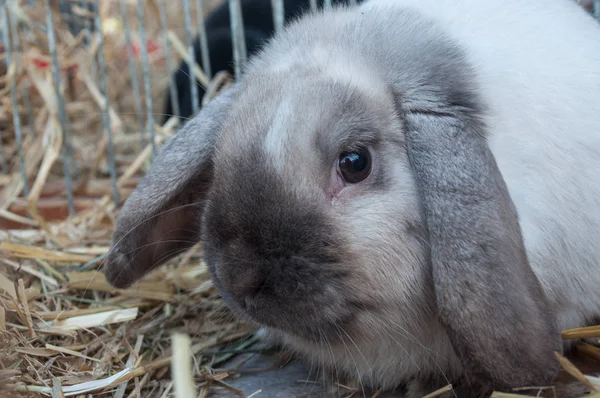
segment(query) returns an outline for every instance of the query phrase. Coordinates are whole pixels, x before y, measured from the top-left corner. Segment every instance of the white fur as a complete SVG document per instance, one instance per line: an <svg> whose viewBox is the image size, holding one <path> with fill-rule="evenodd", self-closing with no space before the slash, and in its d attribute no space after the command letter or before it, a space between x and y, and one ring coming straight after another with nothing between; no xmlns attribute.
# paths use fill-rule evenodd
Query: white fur
<svg viewBox="0 0 600 398"><path fill-rule="evenodd" d="M287 118L294 113L291 96L288 94L281 99L273 120L265 137L264 144L265 153L268 154L270 160L275 169L281 172L285 165L285 149L287 141L290 139L291 131Z"/></svg>

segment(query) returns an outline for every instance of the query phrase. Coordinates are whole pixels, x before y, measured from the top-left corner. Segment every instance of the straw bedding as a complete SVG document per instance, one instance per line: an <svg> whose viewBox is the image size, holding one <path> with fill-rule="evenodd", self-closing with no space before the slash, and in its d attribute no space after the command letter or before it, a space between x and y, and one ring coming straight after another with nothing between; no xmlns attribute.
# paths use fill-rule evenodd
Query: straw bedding
<svg viewBox="0 0 600 398"><path fill-rule="evenodd" d="M254 391L239 391L228 383L237 370L224 367L229 359L254 343L253 328L233 318L218 296L197 246L170 262L127 290L117 290L108 285L99 269L109 248L110 236L118 209L113 204L107 149L107 134L103 127L104 98L98 73L90 64L91 55L99 49L95 37L84 47L85 33L73 36L59 18L57 1L52 1L57 45L68 120L67 136L70 146L75 215L68 219L68 204L60 150L65 136L61 130L46 34L36 26L45 24L44 6L27 7L20 1L12 1L11 15L31 32L19 34L21 48L13 49L14 68L0 63L0 140L9 173L0 176L0 396L33 396L194 397L218 388L249 395ZM118 0L100 2L111 124L120 197L125 200L148 167L152 147L141 137L146 129L136 117ZM147 1L145 11L150 67L153 112L161 113L168 77L156 1ZM168 3L171 52L180 58L183 51L182 1ZM25 194L20 173L13 112L19 112L29 193ZM600 380L582 375L563 358L570 379L595 390ZM135 48L139 47L136 0L128 2L129 20ZM174 132L175 119L155 128L158 145ZM564 338L600 336L600 327L568 332ZM581 350L589 357L600 361L600 350L589 340ZM9 80L16 80L18 108L13 110ZM139 84L143 93L141 60L136 50ZM204 1L206 13L222 0ZM219 75L218 80L227 83L227 76ZM75 9L82 16L87 11ZM202 79L200 67L195 72ZM0 55L6 61L6 51Z"/></svg>

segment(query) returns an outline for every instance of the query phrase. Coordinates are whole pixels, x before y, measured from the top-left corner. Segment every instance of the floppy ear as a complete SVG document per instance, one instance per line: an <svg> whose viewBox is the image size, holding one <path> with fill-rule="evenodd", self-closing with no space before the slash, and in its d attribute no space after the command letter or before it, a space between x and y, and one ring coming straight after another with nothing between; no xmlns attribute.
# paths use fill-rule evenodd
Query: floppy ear
<svg viewBox="0 0 600 398"><path fill-rule="evenodd" d="M200 238L200 225L204 200L212 181L212 157L214 144L224 118L237 89L237 85L233 85L204 106L195 118L191 120L161 148L154 160L150 170L125 203L119 215L112 238L112 246L104 269L108 282L119 289L129 286L155 267L193 246Z"/></svg>
<svg viewBox="0 0 600 398"><path fill-rule="evenodd" d="M494 389L510 389L516 387L549 385L560 368L554 353L562 351L560 337L549 303L539 282L528 262L516 209L492 153L488 147L485 126L478 116L475 103L460 104L436 109L413 109L398 96L397 100L405 121L408 157L415 176L429 235L431 262L436 300L440 319L446 329L455 350L471 378Z"/></svg>

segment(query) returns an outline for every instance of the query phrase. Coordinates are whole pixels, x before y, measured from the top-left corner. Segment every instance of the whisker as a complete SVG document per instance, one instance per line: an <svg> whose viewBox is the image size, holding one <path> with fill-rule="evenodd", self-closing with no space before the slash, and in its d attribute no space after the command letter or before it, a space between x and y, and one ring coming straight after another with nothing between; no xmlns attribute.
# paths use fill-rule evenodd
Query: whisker
<svg viewBox="0 0 600 398"><path fill-rule="evenodd" d="M153 112L149 112L153 115L160 116L179 117L188 121L194 118L192 117L185 117L174 114L169 113ZM95 112L89 112L78 112L77 114L81 116L99 116L107 114L110 114L110 112L103 112L99 111ZM114 113L121 116L132 116L130 115L138 116L138 112L133 112L115 111ZM141 115L147 115L147 112L142 112Z"/></svg>
<svg viewBox="0 0 600 398"><path fill-rule="evenodd" d="M440 372L442 376L448 384L452 384L448 377L432 354L430 349L421 343L418 339L408 332L405 328L389 319L388 318L388 322L392 325L400 329L410 337L418 346L424 350L427 356L429 357ZM452 390L453 395L457 398L456 391ZM412 359L414 363L414 361L411 356L411 361Z"/></svg>
<svg viewBox="0 0 600 398"><path fill-rule="evenodd" d="M341 329L334 321L334 325L336 329L336 334L337 332L338 336L344 347L345 351L347 351L350 356L351 359L354 364L359 384L364 395L365 388L364 387L362 380L362 376L360 370L356 361L353 356L351 351L344 340L343 336L339 333ZM359 352L360 354L360 350L358 350Z"/></svg>
<svg viewBox="0 0 600 398"><path fill-rule="evenodd" d="M340 331L342 331L354 346L358 352L362 357L369 370L370 379L373 380L374 378L374 372L367 359L364 355L362 351L352 338L343 327L338 327L336 324L336 328ZM362 383L359 378L359 382L364 392L364 386L363 388ZM352 358L353 360L354 362L354 358Z"/></svg>

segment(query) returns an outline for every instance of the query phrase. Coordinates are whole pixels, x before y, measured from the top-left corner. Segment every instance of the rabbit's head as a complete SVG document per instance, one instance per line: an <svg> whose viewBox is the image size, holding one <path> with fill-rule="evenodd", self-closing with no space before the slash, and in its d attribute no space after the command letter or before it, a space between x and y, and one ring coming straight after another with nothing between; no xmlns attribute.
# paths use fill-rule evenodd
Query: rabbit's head
<svg viewBox="0 0 600 398"><path fill-rule="evenodd" d="M384 89L379 93L364 91L342 81L306 77L292 80L265 74L249 77L241 84L215 99L162 149L148 175L129 199L122 210L114 237L115 243L107 271L107 278L117 286L127 286L152 268L184 250L201 239L206 262L227 303L235 310L262 324L311 340L328 339L334 342L342 329L353 334L370 332L356 320L364 317L375 323L382 314L403 310L416 321L435 310L432 300L413 300L433 291L430 270L427 266L427 236L406 151L402 121L396 112L392 94Z"/></svg>
<svg viewBox="0 0 600 398"><path fill-rule="evenodd" d="M485 127L480 117L483 109L469 81L469 71L457 51L423 46L414 48L429 54L420 66L426 79L392 85L374 66L354 60L345 63L315 47L314 61L291 67L280 64L264 69L255 67L239 82L213 100L160 150L150 171L125 204L118 219L106 272L108 280L117 287L126 287L152 269L201 240L207 265L228 306L236 313L280 333L287 342L324 362L349 361L346 354L356 348L356 370L398 363L408 358L391 359L386 347L395 347L398 332L414 345L434 345L440 349L432 363L443 362L445 369L468 370L469 374L501 387L549 382L557 371L554 350L560 350L558 334L541 286L529 267L514 206L486 141Z"/></svg>

